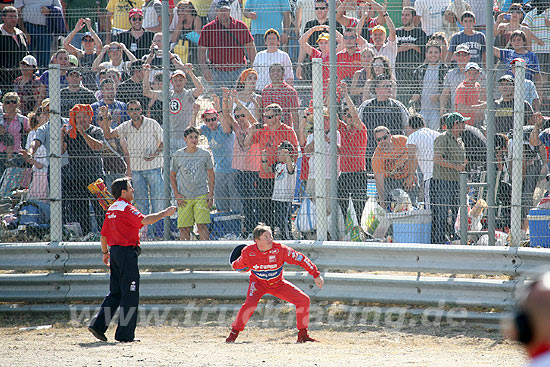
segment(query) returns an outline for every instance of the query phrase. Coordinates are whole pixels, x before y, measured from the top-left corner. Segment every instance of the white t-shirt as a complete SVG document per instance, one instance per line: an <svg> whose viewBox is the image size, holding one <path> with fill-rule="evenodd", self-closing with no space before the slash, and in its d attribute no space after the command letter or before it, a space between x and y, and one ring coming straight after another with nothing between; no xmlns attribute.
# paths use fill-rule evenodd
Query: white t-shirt
<svg viewBox="0 0 550 367"><path fill-rule="evenodd" d="M277 162L275 166L275 174L273 192L272 197L272 201L292 202L294 197L295 188L296 182L296 175L295 170L291 175L288 171L288 168L286 163Z"/></svg>
<svg viewBox="0 0 550 367"><path fill-rule="evenodd" d="M276 52L269 52L266 50L257 53L254 62L253 67L258 73L258 77L256 85L256 90L260 91L264 89L271 81L269 73L269 67L276 63L282 64L284 68L284 81L293 81L294 77L293 73L292 64L289 55L285 52L278 49Z"/></svg>
<svg viewBox="0 0 550 367"><path fill-rule="evenodd" d="M151 161L145 161L145 157L153 153L158 147L163 140L163 130L159 123L153 119L147 117L143 117L143 122L139 129L136 129L130 120L124 122L115 129L119 137L126 140L130 157L130 168L134 171L138 171L149 170L159 168L163 166L163 160L161 155L159 155Z"/></svg>
<svg viewBox="0 0 550 367"><path fill-rule="evenodd" d="M424 176L424 181L433 177L434 142L437 137L441 135L440 133L434 130L424 127L412 133L407 140L407 145L415 145L417 149L417 158L418 164Z"/></svg>
<svg viewBox="0 0 550 367"><path fill-rule="evenodd" d="M326 179L331 179L331 173L330 169L331 163L330 164L331 159L330 154L330 145L325 139L321 152L326 155ZM313 163L313 159L310 160L309 175L310 178L319 178L315 174L315 164ZM312 133L307 136L306 145L311 144L314 140L314 134ZM337 176L339 176L341 171L340 168L340 158L338 155L337 160ZM341 143L341 138L340 133L341 132L337 131L337 144L340 145ZM309 156L312 157L314 153L310 153Z"/></svg>
<svg viewBox="0 0 550 367"><path fill-rule="evenodd" d="M447 0L416 0L414 4L416 11L417 15L421 17L422 28L428 37L438 31L443 30L443 15L449 3Z"/></svg>

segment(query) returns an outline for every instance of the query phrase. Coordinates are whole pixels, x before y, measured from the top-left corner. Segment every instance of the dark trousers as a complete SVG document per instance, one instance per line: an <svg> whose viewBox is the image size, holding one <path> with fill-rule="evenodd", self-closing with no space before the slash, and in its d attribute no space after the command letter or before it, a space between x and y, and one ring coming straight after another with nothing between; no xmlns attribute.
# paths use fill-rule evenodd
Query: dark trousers
<svg viewBox="0 0 550 367"><path fill-rule="evenodd" d="M97 223L97 228L101 229L103 224L105 213L101 206L97 197L91 194L86 185L94 181L77 176L71 177L68 175L63 175L62 182L63 212L63 223L78 222L81 227L83 236L90 233L92 228L91 224L90 209L89 205L91 200Z"/></svg>
<svg viewBox="0 0 550 367"><path fill-rule="evenodd" d="M251 233L254 228L258 223L259 219L259 210L257 206L257 187L259 179L258 172L252 171L237 171L236 180L235 184L240 195L242 201L244 220L244 229L245 233Z"/></svg>
<svg viewBox="0 0 550 367"><path fill-rule="evenodd" d="M275 218L275 226L279 227L281 234L281 240L292 240L291 229L291 202L273 201L274 214Z"/></svg>
<svg viewBox="0 0 550 367"><path fill-rule="evenodd" d="M455 233L454 226L458 212L460 187L458 181L437 180L432 178L431 182L430 195L432 215L432 243L437 244L443 244L453 239Z"/></svg>
<svg viewBox="0 0 550 367"><path fill-rule="evenodd" d="M260 178L258 181L257 196L257 202L256 204L259 210L259 220L273 228L275 224L274 221L274 215L273 202L271 199L273 193L274 179L264 179Z"/></svg>
<svg viewBox="0 0 550 367"><path fill-rule="evenodd" d="M106 331L111 320L116 311L120 306L118 325L115 335L115 339L119 341L134 341L139 299L139 284L140 278L138 266L138 256L134 247L120 246L112 246L110 252L110 268L111 272L110 279L110 292L105 298L96 317L93 320L90 326L103 333Z"/></svg>
<svg viewBox="0 0 550 367"><path fill-rule="evenodd" d="M339 203L341 209L344 215L344 219L346 217L349 200L349 196L351 195L353 205L360 222L367 197L367 173L363 171L361 172L342 172L337 182Z"/></svg>

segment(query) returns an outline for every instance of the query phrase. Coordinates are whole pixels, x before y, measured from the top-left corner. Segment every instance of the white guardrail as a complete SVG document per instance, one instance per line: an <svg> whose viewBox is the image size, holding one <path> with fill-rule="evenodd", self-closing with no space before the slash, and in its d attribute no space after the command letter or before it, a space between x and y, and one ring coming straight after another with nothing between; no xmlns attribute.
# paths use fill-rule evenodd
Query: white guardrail
<svg viewBox="0 0 550 367"><path fill-rule="evenodd" d="M513 305L515 293L523 278L550 263L550 249L401 244L353 243L302 241L283 242L302 252L312 259L324 274L326 286L320 290L315 287L310 276L296 267L289 266L285 276L311 296L313 300L328 301L365 302L430 306L435 304L506 309ZM108 290L108 274L97 270L107 270L102 262L99 243L62 243L0 244L0 270L8 271L0 275L0 312L15 311L66 310L62 305L88 301L99 302ZM228 257L232 249L243 241L221 242L172 242L144 243L139 261L141 272L140 299L153 301L192 298L228 300L243 299L248 283L248 275L230 271ZM18 303L19 307L13 307L10 302Z"/></svg>

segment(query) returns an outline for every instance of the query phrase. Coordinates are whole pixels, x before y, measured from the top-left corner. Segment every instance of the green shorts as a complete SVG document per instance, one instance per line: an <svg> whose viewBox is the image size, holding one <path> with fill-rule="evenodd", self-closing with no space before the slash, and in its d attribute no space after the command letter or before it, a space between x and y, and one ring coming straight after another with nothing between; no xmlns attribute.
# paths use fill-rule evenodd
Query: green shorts
<svg viewBox="0 0 550 367"><path fill-rule="evenodd" d="M202 195L198 197L193 199L186 199L186 204L183 206L178 206L178 215L177 226L178 228L193 227L194 224L207 224L211 223L210 214L210 210L207 204L206 195Z"/></svg>

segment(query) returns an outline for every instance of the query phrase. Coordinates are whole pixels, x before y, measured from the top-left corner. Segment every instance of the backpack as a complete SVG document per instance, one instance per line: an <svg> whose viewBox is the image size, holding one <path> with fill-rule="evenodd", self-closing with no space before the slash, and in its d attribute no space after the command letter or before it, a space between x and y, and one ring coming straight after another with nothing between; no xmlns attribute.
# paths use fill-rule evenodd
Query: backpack
<svg viewBox="0 0 550 367"><path fill-rule="evenodd" d="M24 230L31 229L49 229L49 217L46 212L45 208L43 208L37 203L33 201L24 201L16 205L15 211L17 220L18 229Z"/></svg>

